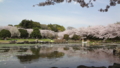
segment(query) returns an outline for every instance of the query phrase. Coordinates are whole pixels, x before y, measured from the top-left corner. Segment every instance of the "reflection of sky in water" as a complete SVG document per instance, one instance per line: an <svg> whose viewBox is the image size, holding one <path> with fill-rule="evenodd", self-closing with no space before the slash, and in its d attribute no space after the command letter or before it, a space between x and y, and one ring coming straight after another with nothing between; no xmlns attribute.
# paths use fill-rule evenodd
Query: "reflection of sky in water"
<svg viewBox="0 0 120 68"><path fill-rule="evenodd" d="M78 50L75 50L71 47L70 46L68 50L64 50L64 46L62 47L44 47L29 49L25 52L17 52L20 50L12 50L12 49L7 52L0 52L0 68L47 68L54 67L63 68L67 67L72 68L77 68L77 66L82 65L89 66L93 66L98 67L103 66L107 67L114 64L115 63L120 63L120 58L117 57L112 54L112 50L104 49L105 50L101 49L95 49L94 51L90 51L82 49ZM28 55L29 59L26 58L26 55ZM54 54L56 55L53 55Z"/></svg>

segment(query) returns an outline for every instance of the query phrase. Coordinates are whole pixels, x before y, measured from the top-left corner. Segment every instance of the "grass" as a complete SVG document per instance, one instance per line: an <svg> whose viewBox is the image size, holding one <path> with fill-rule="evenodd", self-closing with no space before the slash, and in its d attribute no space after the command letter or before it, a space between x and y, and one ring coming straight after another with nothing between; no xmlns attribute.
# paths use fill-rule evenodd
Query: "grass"
<svg viewBox="0 0 120 68"><path fill-rule="evenodd" d="M8 43L13 40L17 40L17 42L29 41L29 42L37 40L35 39L10 39L8 40L0 40L0 43ZM51 39L38 39L38 41L46 41L51 42ZM53 39L52 41L54 42Z"/></svg>

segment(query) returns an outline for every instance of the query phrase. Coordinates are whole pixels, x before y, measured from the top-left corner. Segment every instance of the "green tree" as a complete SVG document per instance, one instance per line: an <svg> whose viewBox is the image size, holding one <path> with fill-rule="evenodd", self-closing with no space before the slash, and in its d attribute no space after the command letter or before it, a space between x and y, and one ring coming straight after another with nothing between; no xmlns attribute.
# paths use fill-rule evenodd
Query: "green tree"
<svg viewBox="0 0 120 68"><path fill-rule="evenodd" d="M41 29L48 29L48 26L45 24L41 24Z"/></svg>
<svg viewBox="0 0 120 68"><path fill-rule="evenodd" d="M0 37L4 39L7 37L11 37L11 34L9 30L3 29L0 31Z"/></svg>
<svg viewBox="0 0 120 68"><path fill-rule="evenodd" d="M40 24L41 23L30 20L28 20L24 19L24 21L23 19L19 25L20 26L24 28L33 28L37 27L40 28Z"/></svg>
<svg viewBox="0 0 120 68"><path fill-rule="evenodd" d="M27 38L28 37L28 33L27 30L21 29L19 29L21 39L22 38Z"/></svg>
<svg viewBox="0 0 120 68"><path fill-rule="evenodd" d="M48 28L53 31L57 32L62 31L66 30L65 29L63 26L56 24L48 24Z"/></svg>
<svg viewBox="0 0 120 68"><path fill-rule="evenodd" d="M60 25L56 25L58 31L64 31L66 29L64 27Z"/></svg>
<svg viewBox="0 0 120 68"><path fill-rule="evenodd" d="M35 27L40 28L41 28L41 24L38 22L36 22L32 21L32 28L37 28Z"/></svg>
<svg viewBox="0 0 120 68"><path fill-rule="evenodd" d="M34 28L32 34L31 32L30 37L35 38L41 38L41 34L39 30L39 28Z"/></svg>
<svg viewBox="0 0 120 68"><path fill-rule="evenodd" d="M12 24L8 24L8 26L14 26Z"/></svg>
<svg viewBox="0 0 120 68"><path fill-rule="evenodd" d="M74 34L72 38L72 40L79 40L80 38L80 36L75 34Z"/></svg>
<svg viewBox="0 0 120 68"><path fill-rule="evenodd" d="M68 40L69 39L69 35L67 34L65 34L63 38L63 39Z"/></svg>

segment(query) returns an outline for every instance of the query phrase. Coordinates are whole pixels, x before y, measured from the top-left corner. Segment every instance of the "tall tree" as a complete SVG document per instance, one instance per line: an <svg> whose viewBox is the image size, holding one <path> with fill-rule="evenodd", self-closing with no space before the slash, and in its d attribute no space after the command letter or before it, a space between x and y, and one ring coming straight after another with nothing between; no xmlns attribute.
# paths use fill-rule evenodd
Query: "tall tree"
<svg viewBox="0 0 120 68"><path fill-rule="evenodd" d="M19 37L20 35L20 33L17 27L11 27L9 30L11 34L11 37Z"/></svg>
<svg viewBox="0 0 120 68"><path fill-rule="evenodd" d="M40 24L41 23L30 20L28 20L24 19L24 21L23 19L19 25L20 26L24 28L33 28L37 27L40 28Z"/></svg>

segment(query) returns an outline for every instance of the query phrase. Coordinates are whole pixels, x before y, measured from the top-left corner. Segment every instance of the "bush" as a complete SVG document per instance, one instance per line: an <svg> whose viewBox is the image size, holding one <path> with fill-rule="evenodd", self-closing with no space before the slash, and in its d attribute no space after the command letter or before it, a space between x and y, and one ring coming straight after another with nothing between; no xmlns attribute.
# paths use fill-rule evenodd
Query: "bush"
<svg viewBox="0 0 120 68"><path fill-rule="evenodd" d="M38 28L34 28L32 33L30 35L31 38L41 38L41 34Z"/></svg>
<svg viewBox="0 0 120 68"><path fill-rule="evenodd" d="M27 30L21 29L19 29L21 39L22 38L27 38L28 37L28 33Z"/></svg>
<svg viewBox="0 0 120 68"><path fill-rule="evenodd" d="M11 34L9 30L6 30L4 29L0 31L0 37L2 38L11 37Z"/></svg>
<svg viewBox="0 0 120 68"><path fill-rule="evenodd" d="M74 34L72 38L72 40L79 40L80 38L80 36Z"/></svg>
<svg viewBox="0 0 120 68"><path fill-rule="evenodd" d="M68 40L69 39L69 35L67 34L65 34L63 38L63 39Z"/></svg>

